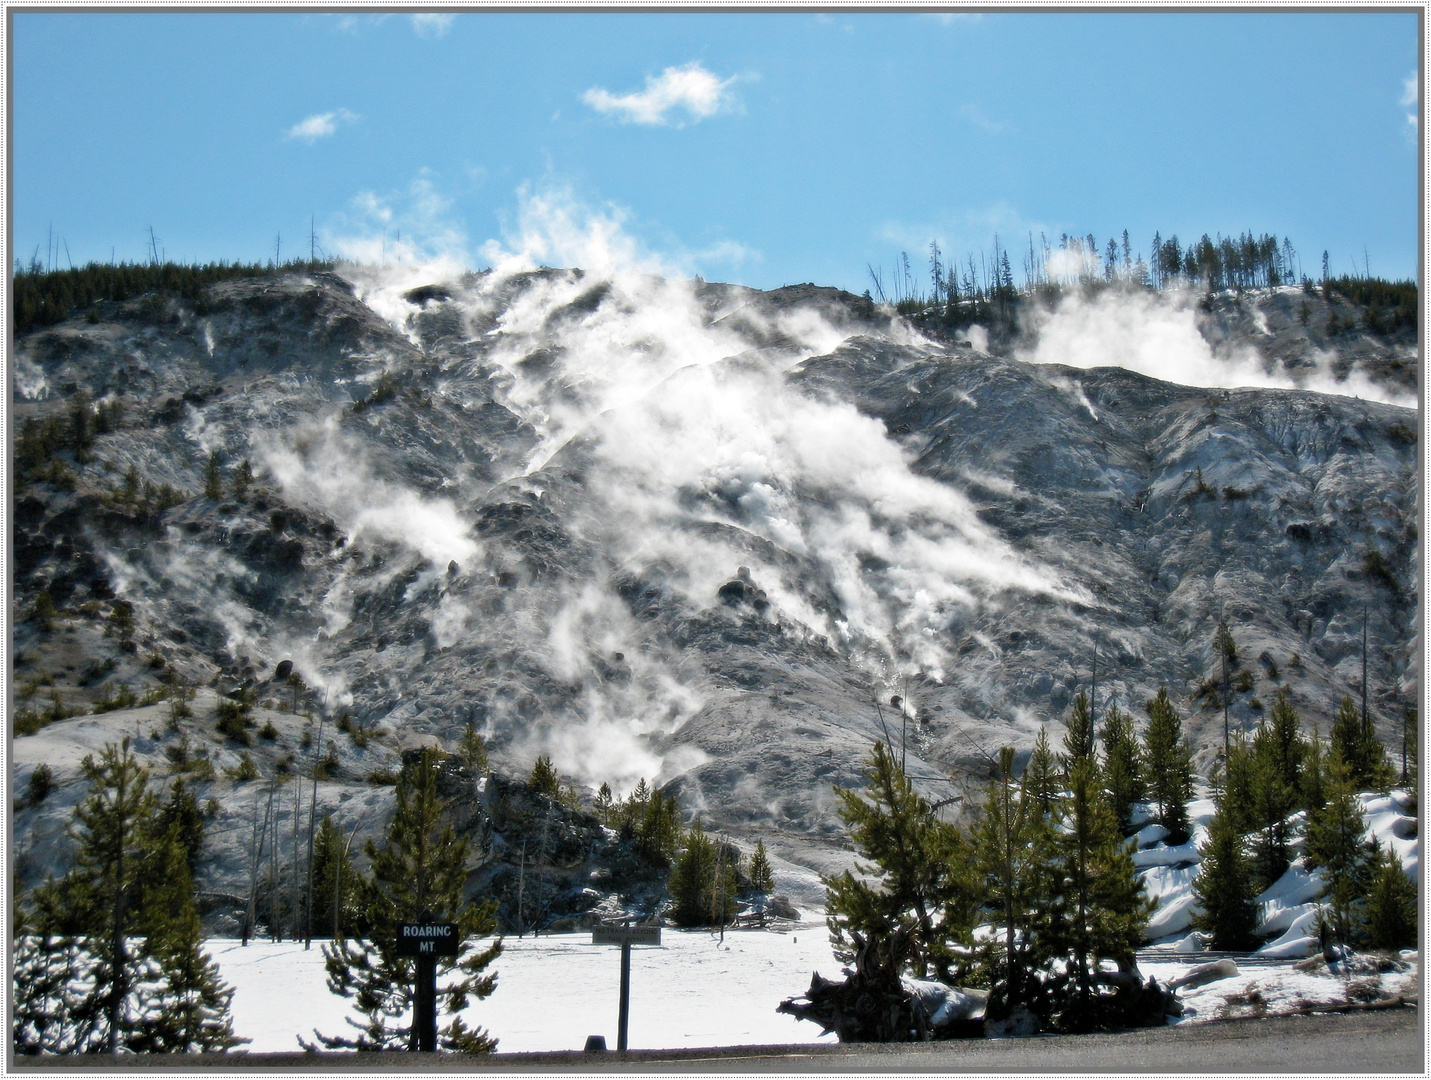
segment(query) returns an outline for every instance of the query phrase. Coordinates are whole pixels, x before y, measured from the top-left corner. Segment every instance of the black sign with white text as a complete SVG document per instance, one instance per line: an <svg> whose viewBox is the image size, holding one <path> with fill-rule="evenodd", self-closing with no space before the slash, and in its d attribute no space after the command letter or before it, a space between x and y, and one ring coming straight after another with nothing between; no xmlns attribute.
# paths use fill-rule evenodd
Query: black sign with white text
<svg viewBox="0 0 1431 1080"><path fill-rule="evenodd" d="M456 956L459 950L460 938L458 925L449 923L401 923L397 929L397 955L402 956Z"/></svg>

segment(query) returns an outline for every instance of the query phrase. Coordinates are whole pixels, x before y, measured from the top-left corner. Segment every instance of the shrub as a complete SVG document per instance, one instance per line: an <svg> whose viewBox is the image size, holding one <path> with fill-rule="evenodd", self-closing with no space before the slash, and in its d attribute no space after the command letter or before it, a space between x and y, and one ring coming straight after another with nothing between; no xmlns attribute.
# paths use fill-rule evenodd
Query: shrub
<svg viewBox="0 0 1431 1080"><path fill-rule="evenodd" d="M242 754L238 765L224 769L226 775L236 782L246 782L259 778L259 772L249 753L245 750Z"/></svg>
<svg viewBox="0 0 1431 1080"><path fill-rule="evenodd" d="M269 741L273 741L277 739L279 734L278 730L271 720L265 723L258 733L259 737Z"/></svg>
<svg viewBox="0 0 1431 1080"><path fill-rule="evenodd" d="M42 802L54 788L53 772L48 764L40 763L32 772L28 781L26 801L28 806L36 806Z"/></svg>
<svg viewBox="0 0 1431 1080"><path fill-rule="evenodd" d="M220 699L217 710L217 730L233 741L243 745L249 745L248 727L252 726L252 721L247 717L248 707L230 699Z"/></svg>

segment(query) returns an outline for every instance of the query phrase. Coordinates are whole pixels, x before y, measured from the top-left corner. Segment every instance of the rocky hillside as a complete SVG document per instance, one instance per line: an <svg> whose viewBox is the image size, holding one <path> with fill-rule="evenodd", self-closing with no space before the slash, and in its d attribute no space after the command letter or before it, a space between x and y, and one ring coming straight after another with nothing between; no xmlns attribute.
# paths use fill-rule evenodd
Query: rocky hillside
<svg viewBox="0 0 1431 1080"><path fill-rule="evenodd" d="M575 784L627 790L644 776L747 847L763 836L787 878L814 896L812 873L848 864L829 787L852 782L873 739L905 741L912 774L953 812L976 796L999 744L1028 748L1043 724L1056 741L1074 694L1097 679L1097 700L1133 710L1167 685L1206 764L1222 736L1222 690L1212 639L1221 618L1237 644L1229 715L1238 729L1255 726L1279 685L1323 732L1344 693L1360 699L1364 612L1370 707L1383 738L1398 745L1402 715L1416 700L1417 417L1395 402L1417 385L1414 338L1324 327L1356 324L1349 302L1285 290L1216 297L1185 318L1177 340L1144 331L1172 300L1118 293L1022 318L1019 333L918 326L851 295L804 285L764 293L733 286L556 270L445 281L352 269L221 281L196 300L159 296L96 304L18 341L13 363L15 479L12 551L16 726L11 781L20 791L37 763L53 761L60 794L16 819L25 878L63 861L62 817L76 797L77 749L130 730L158 763L182 735L222 767L199 787L233 842L201 869L201 888L233 893L253 799L222 773L239 751L215 726L219 699L247 695L281 733L253 750L263 771L292 766L302 753L303 711L347 721L337 743L346 774L319 795L365 830L380 828L392 788L367 784L416 741L452 744L469 721L487 736L497 770L523 774L542 752ZM1260 388L1194 388L1088 358L1110 318L1139 357L1167 356L1166 373L1252 371ZM158 692L177 683L199 688L192 712L170 731ZM1312 376L1364 396L1285 389ZM285 658L300 678L272 679Z"/></svg>

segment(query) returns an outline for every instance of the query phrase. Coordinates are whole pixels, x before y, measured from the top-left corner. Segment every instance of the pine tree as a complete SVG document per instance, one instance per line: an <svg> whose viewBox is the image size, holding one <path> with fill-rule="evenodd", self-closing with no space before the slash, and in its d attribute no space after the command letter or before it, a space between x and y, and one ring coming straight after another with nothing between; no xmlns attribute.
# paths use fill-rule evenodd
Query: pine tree
<svg viewBox="0 0 1431 1080"><path fill-rule="evenodd" d="M1250 783L1246 819L1255 831L1251 847L1254 877L1258 891L1269 887L1282 876L1290 862L1287 818L1296 809L1297 791L1286 783L1279 752L1277 734L1269 724L1263 724L1254 737L1250 755Z"/></svg>
<svg viewBox="0 0 1431 1080"><path fill-rule="evenodd" d="M249 459L245 458L238 467L233 480L232 491L234 498L241 499L246 495L254 480L254 472Z"/></svg>
<svg viewBox="0 0 1431 1080"><path fill-rule="evenodd" d="M1340 759L1348 771L1348 779L1357 791L1384 790L1393 780L1392 770L1386 761L1384 749L1373 731L1363 723L1363 718L1349 694L1343 698L1333 724L1330 741L1332 754Z"/></svg>
<svg viewBox="0 0 1431 1080"><path fill-rule="evenodd" d="M106 745L98 762L88 756L81 765L92 792L75 810L72 831L79 844L75 868L60 882L47 887L37 895L37 930L67 957L65 963L81 969L81 994L63 1005L71 1011L61 1026L82 1034L69 1052L159 1052L175 1050L224 1050L236 1043L228 1018L229 991L218 978L217 969L203 955L182 826L177 818L167 828L161 825L156 800L148 790L147 775L130 750L127 738L120 746Z"/></svg>
<svg viewBox="0 0 1431 1080"><path fill-rule="evenodd" d="M458 755L464 764L481 776L486 774L489 766L487 749L484 741L473 722L469 721L466 725L458 746Z"/></svg>
<svg viewBox="0 0 1431 1080"><path fill-rule="evenodd" d="M1362 929L1367 943L1372 949L1391 950L1417 946L1417 893L1415 883L1407 876L1393 850L1378 846L1369 867L1370 884L1362 919Z"/></svg>
<svg viewBox="0 0 1431 1080"><path fill-rule="evenodd" d="M1370 852L1363 840L1365 822L1356 799L1351 772L1334 751L1329 767L1326 788L1326 801L1321 810L1310 815L1306 831L1304 863L1310 869L1322 869L1330 930L1344 946L1351 940L1354 923L1354 906L1366 890Z"/></svg>
<svg viewBox="0 0 1431 1080"><path fill-rule="evenodd" d="M748 876L751 890L757 893L768 894L774 891L774 883L773 870L763 840L758 840L755 850L752 856Z"/></svg>
<svg viewBox="0 0 1431 1080"><path fill-rule="evenodd" d="M1301 777L1300 804L1311 813L1317 813L1325 804L1325 779L1328 759L1319 732L1314 727L1311 737L1305 744Z"/></svg>
<svg viewBox="0 0 1431 1080"><path fill-rule="evenodd" d="M1145 798L1145 788L1132 715L1110 706L1106 714L1102 734L1104 749L1104 780L1120 832L1126 836L1133 831L1132 819L1135 806Z"/></svg>
<svg viewBox="0 0 1431 1080"><path fill-rule="evenodd" d="M527 782L529 787L534 791L550 798L555 799L559 796L561 784L550 757L546 755L541 755L536 759Z"/></svg>
<svg viewBox="0 0 1431 1080"><path fill-rule="evenodd" d="M1251 811L1254 762L1252 749L1243 733L1238 731L1233 737L1228 750L1228 755L1222 766L1218 797L1220 810L1240 834L1255 827Z"/></svg>
<svg viewBox="0 0 1431 1080"><path fill-rule="evenodd" d="M1063 805L1062 824L1052 842L1052 870L1058 899L1048 933L1048 951L1064 960L1064 989L1053 1004L1056 1023L1061 1030L1078 1031L1105 1025L1113 1018L1097 987L1101 961L1112 961L1120 972L1136 971L1135 949L1142 943L1147 922L1154 905L1148 901L1111 806L1102 789L1097 765L1092 755L1076 760L1069 774L1069 794Z"/></svg>
<svg viewBox="0 0 1431 1080"><path fill-rule="evenodd" d="M827 924L838 955L848 958L853 955L851 932L888 939L900 931L908 931L912 937L910 967L916 977L924 977L931 966L940 977L948 979L954 959L949 943L962 939L972 927L972 884L964 874L964 844L956 829L937 818L882 742L876 742L862 772L867 784L861 791L835 787L839 813L859 856L870 861L840 875L821 879L826 889Z"/></svg>
<svg viewBox="0 0 1431 1080"><path fill-rule="evenodd" d="M208 456L204 471L204 482L203 489L205 498L216 500L222 498L223 490L219 450L211 450Z"/></svg>
<svg viewBox="0 0 1431 1080"><path fill-rule="evenodd" d="M615 812L615 805L611 788L609 783L603 782L600 786L593 804L593 811L602 824L608 826L612 825Z"/></svg>
<svg viewBox="0 0 1431 1080"><path fill-rule="evenodd" d="M155 842L150 861L153 871L148 887L142 925L150 949L157 958L166 980L160 1008L153 1020L152 1049L185 1052L209 1052L225 1050L242 1041L234 1035L229 1014L233 990L222 983L217 965L203 953L203 935L195 904L187 860L188 854L180 824L174 823Z"/></svg>
<svg viewBox="0 0 1431 1080"><path fill-rule="evenodd" d="M654 789L641 806L639 823L636 828L636 846L646 858L663 867L671 865L682 840L683 832L680 809L676 797Z"/></svg>
<svg viewBox="0 0 1431 1080"><path fill-rule="evenodd" d="M334 941L358 933L355 906L356 877L343 835L333 822L330 815L325 814L315 837L312 882L312 906L315 932L320 928L331 931Z"/></svg>
<svg viewBox="0 0 1431 1080"><path fill-rule="evenodd" d="M673 902L671 917L676 924L683 927L723 925L735 916L737 886L734 868L729 862L721 859L718 847L705 833L698 817L685 836L683 849L677 859L668 883L668 890Z"/></svg>
<svg viewBox="0 0 1431 1080"><path fill-rule="evenodd" d="M978 892L985 918L997 931L986 943L986 963L989 973L990 992L985 1014L988 1019L1005 1019L1017 1008L1037 1005L1040 989L1035 973L1046 965L1048 944L1047 933L1055 893L1049 870L1055 823L1045 819L1027 790L1020 790L1013 779L1013 748L1005 747L1000 750L998 773L987 791L983 813L974 835L975 863L980 881Z"/></svg>
<svg viewBox="0 0 1431 1080"><path fill-rule="evenodd" d="M1063 789L1056 761L1048 741L1046 727L1041 727L1023 777L1023 784L1030 797L1035 800L1040 814L1046 818L1052 813L1054 805Z"/></svg>
<svg viewBox="0 0 1431 1080"><path fill-rule="evenodd" d="M1302 773L1306 751L1306 743L1302 736L1299 718L1291 699L1291 690L1285 685L1278 690L1266 722L1265 751L1269 756L1282 784L1298 803L1302 785Z"/></svg>
<svg viewBox="0 0 1431 1080"><path fill-rule="evenodd" d="M1164 686L1147 705L1150 720L1144 738L1144 760L1150 800L1157 805L1157 822L1169 831L1169 844L1181 844L1189 838L1187 804L1192 794L1191 748L1182 740L1181 719L1172 705Z"/></svg>
<svg viewBox="0 0 1431 1080"><path fill-rule="evenodd" d="M457 923L461 942L457 958L438 960L438 999L455 1019L439 1032L440 1049L479 1053L492 1051L497 1043L481 1028L467 1030L459 1014L472 996L482 1001L495 989L496 975L482 973L502 951L501 939L477 950L469 939L496 931L495 901L476 903L463 898L471 842L441 821L442 807L437 795L438 753L429 748L401 771L396 790L396 810L381 848L372 840L365 846L371 869L358 883L360 915L372 935L366 940L342 940L324 947L329 990L353 1001L364 1022L348 1021L359 1032L356 1038L315 1034L328 1049L388 1050L417 1049L419 1034L412 1022L415 959L397 956L397 924L415 920Z"/></svg>
<svg viewBox="0 0 1431 1080"><path fill-rule="evenodd" d="M1208 840L1199 848L1201 860L1193 886L1200 910L1193 914L1193 927L1211 936L1211 948L1219 950L1248 950L1257 946L1258 910L1254 898L1258 890L1253 885L1251 865L1244 849L1244 839L1228 796L1224 793L1209 827Z"/></svg>
<svg viewBox="0 0 1431 1080"><path fill-rule="evenodd" d="M1093 754L1094 736L1092 715L1088 697L1082 690L1075 697L1063 742L1064 752L1061 756L1062 765L1066 775L1070 771L1072 764L1078 759Z"/></svg>
<svg viewBox="0 0 1431 1080"><path fill-rule="evenodd" d="M641 778L629 796L621 802L616 813L616 826L624 839L634 839L645 814L651 795L651 791L645 779Z"/></svg>
<svg viewBox="0 0 1431 1080"><path fill-rule="evenodd" d="M59 884L52 879L32 893L32 904L17 904L14 925L14 976L11 1010L15 1050L18 1055L75 1054L103 1050L103 1042L97 1037L99 1013L84 1010L85 990L94 961L78 936L55 929L65 922Z"/></svg>
<svg viewBox="0 0 1431 1080"><path fill-rule="evenodd" d="M184 850L187 871L191 878L196 870L203 846L205 829L204 817L196 796L180 776L172 785L170 798L158 811L157 823L160 830L166 832L172 830L176 832Z"/></svg>
<svg viewBox="0 0 1431 1080"><path fill-rule="evenodd" d="M63 886L67 917L85 936L94 959L92 987L77 1011L86 1023L92 1021L102 1041L95 1049L110 1053L147 1048L150 993L145 984L157 965L144 939L138 937L143 909L143 890L152 867L151 849L155 800L147 788L147 775L130 750L127 737L118 748L107 744L98 762L87 756L81 770L92 786L90 795L76 808L73 830L79 842L76 868L67 875Z"/></svg>

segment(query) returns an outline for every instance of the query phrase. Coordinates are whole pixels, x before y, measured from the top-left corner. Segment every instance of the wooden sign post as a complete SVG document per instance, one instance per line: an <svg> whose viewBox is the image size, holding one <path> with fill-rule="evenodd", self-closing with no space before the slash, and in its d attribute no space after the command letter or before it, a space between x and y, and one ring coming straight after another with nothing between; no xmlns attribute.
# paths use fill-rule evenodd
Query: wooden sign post
<svg viewBox="0 0 1431 1080"><path fill-rule="evenodd" d="M435 1052L437 1048L436 1023L436 969L438 956L458 956L461 938L457 924L424 922L398 924L396 955L416 958L414 994L413 1033L408 1049L424 1052Z"/></svg>
<svg viewBox="0 0 1431 1080"><path fill-rule="evenodd" d="M632 944L660 946L660 928L651 926L612 925L593 929L591 944L596 945L620 945L621 955L617 1050L622 1053L628 1049L628 1031L630 988L630 961Z"/></svg>

